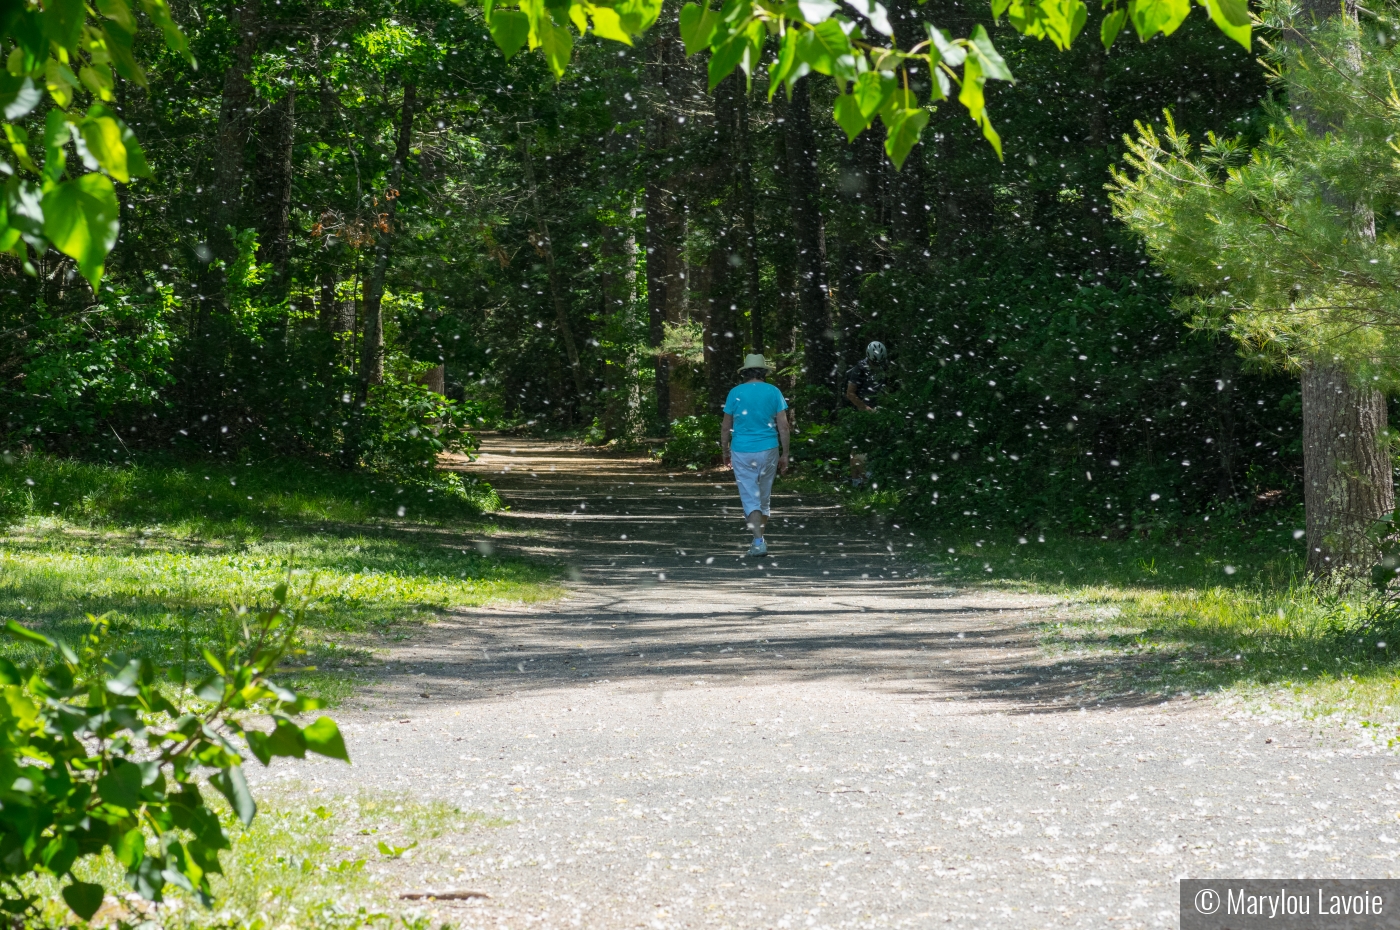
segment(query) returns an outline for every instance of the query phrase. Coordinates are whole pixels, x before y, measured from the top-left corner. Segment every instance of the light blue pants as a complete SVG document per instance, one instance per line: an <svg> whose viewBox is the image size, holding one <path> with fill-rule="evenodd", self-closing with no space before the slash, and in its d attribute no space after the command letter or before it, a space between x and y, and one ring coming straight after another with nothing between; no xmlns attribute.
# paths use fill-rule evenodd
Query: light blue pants
<svg viewBox="0 0 1400 930"><path fill-rule="evenodd" d="M772 486L777 470L780 448L776 448L755 452L731 452L731 462L745 516L757 510L766 516L770 514L770 499Z"/></svg>

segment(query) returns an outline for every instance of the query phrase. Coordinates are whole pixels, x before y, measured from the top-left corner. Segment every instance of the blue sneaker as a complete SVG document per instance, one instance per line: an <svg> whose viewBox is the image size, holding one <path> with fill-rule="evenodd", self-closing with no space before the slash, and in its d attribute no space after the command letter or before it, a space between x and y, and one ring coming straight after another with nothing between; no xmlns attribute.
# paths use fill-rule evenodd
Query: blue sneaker
<svg viewBox="0 0 1400 930"><path fill-rule="evenodd" d="M753 541L747 553L747 557L761 557L767 554L766 542L761 538Z"/></svg>

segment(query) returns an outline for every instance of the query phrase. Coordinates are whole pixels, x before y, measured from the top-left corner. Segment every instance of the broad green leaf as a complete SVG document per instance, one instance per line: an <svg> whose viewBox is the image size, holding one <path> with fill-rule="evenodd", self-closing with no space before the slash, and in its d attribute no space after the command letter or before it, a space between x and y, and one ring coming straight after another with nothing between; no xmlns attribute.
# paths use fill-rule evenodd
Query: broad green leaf
<svg viewBox="0 0 1400 930"><path fill-rule="evenodd" d="M124 0L95 0L95 6L101 15L115 22L128 32L134 33L136 29L136 23L129 6Z"/></svg>
<svg viewBox="0 0 1400 930"><path fill-rule="evenodd" d="M50 58L45 67L45 79L46 87L57 106L65 111L71 103L74 91L79 88L79 81L68 66L55 58Z"/></svg>
<svg viewBox="0 0 1400 930"><path fill-rule="evenodd" d="M42 167L42 174L46 182L46 191L48 182L55 182L64 175L67 156L66 147L71 138L70 124L64 112L57 109L50 109L46 116L44 141L45 153L45 161Z"/></svg>
<svg viewBox="0 0 1400 930"><path fill-rule="evenodd" d="M276 723L274 730L269 739L268 748L273 755L287 757L304 758L307 747L307 741L302 730L287 720L279 719Z"/></svg>
<svg viewBox="0 0 1400 930"><path fill-rule="evenodd" d="M342 760L348 763L350 759L342 737L335 722L329 718L323 716L301 730L308 749L320 755Z"/></svg>
<svg viewBox="0 0 1400 930"><path fill-rule="evenodd" d="M1003 155L999 136L993 128L986 111L984 90L987 77L982 71L982 55L971 55L965 62L962 86L958 99L968 111L971 118L981 126L985 138L992 144L1000 159Z"/></svg>
<svg viewBox="0 0 1400 930"><path fill-rule="evenodd" d="M992 10L994 23L998 21L1011 5L1012 0L992 0L991 6Z"/></svg>
<svg viewBox="0 0 1400 930"><path fill-rule="evenodd" d="M567 7L567 14L564 18L576 28L580 35L584 35L588 30L587 4L583 2L568 2ZM556 22L561 19L556 14ZM559 25L565 25L564 21L560 21ZM547 0L547 5L551 5L549 0Z"/></svg>
<svg viewBox="0 0 1400 930"><path fill-rule="evenodd" d="M1242 0L1199 0L1207 10L1212 20L1225 35L1239 43L1248 51L1251 47L1251 33L1252 27L1246 3ZM1244 19L1242 23L1235 22L1240 18Z"/></svg>
<svg viewBox="0 0 1400 930"><path fill-rule="evenodd" d="M70 908L77 916L86 921L94 915L102 904L105 894L105 889L101 884L81 882L75 880L61 890L61 895Z"/></svg>
<svg viewBox="0 0 1400 930"><path fill-rule="evenodd" d="M882 109L898 86L895 78L876 72L865 72L858 77L852 89L852 95L867 123L877 113Z"/></svg>
<svg viewBox="0 0 1400 930"><path fill-rule="evenodd" d="M1061 51L1067 50L1075 40L1087 21L1087 8L1082 0L1041 0L1040 6L1046 18L1046 33Z"/></svg>
<svg viewBox="0 0 1400 930"><path fill-rule="evenodd" d="M1128 5L1129 16L1141 41L1145 42L1159 32L1165 35L1171 35L1190 12L1190 0L1129 0Z"/></svg>
<svg viewBox="0 0 1400 930"><path fill-rule="evenodd" d="M932 46L938 53L941 60L951 67L956 68L962 64L966 56L966 51L963 47L952 42L943 32L932 25L926 23L926 29Z"/></svg>
<svg viewBox="0 0 1400 930"><path fill-rule="evenodd" d="M616 11L609 7L590 5L588 10L593 32L601 38L620 42L626 45L632 45L632 40L622 25L621 19Z"/></svg>
<svg viewBox="0 0 1400 930"><path fill-rule="evenodd" d="M1101 22L1101 42L1106 50L1111 48L1126 21L1127 15L1127 7L1119 7L1109 12Z"/></svg>
<svg viewBox="0 0 1400 930"><path fill-rule="evenodd" d="M140 793L142 778L141 770L135 764L119 762L110 773L99 778L96 783L98 795L106 803L130 811L138 810L141 802Z"/></svg>
<svg viewBox="0 0 1400 930"><path fill-rule="evenodd" d="M110 102L114 99L114 85L111 70L106 64L87 65L80 69L78 76L83 85L96 97L100 100Z"/></svg>
<svg viewBox="0 0 1400 930"><path fill-rule="evenodd" d="M767 37L767 30L761 21L755 20L748 25L743 34L747 41L739 62L746 76L748 89L752 90L752 76L757 67L763 51L763 47Z"/></svg>
<svg viewBox="0 0 1400 930"><path fill-rule="evenodd" d="M50 648L55 646L54 640L42 634L24 627L12 619L6 622L6 632L15 639L23 640L43 645Z"/></svg>
<svg viewBox="0 0 1400 930"><path fill-rule="evenodd" d="M75 259L81 272L95 290L99 288L106 257L116 243L119 229L119 209L112 181L104 175L92 173L59 184L43 196L44 233L57 249Z"/></svg>
<svg viewBox="0 0 1400 930"><path fill-rule="evenodd" d="M797 28L789 28L783 37L777 58L769 65L769 75L770 79L769 96L770 101L780 86L784 87L790 100L794 82L810 72L810 67L800 59L797 49L801 34Z"/></svg>
<svg viewBox="0 0 1400 930"><path fill-rule="evenodd" d="M81 137L87 149L100 167L116 181L126 183L131 180L128 165L128 153L123 138L122 127L114 117L103 115L88 115L79 125Z"/></svg>
<svg viewBox="0 0 1400 930"><path fill-rule="evenodd" d="M573 36L567 27L558 26L548 19L543 19L541 23L540 30L541 47L556 79L561 79L566 72L571 59L573 47Z"/></svg>
<svg viewBox="0 0 1400 930"><path fill-rule="evenodd" d="M892 122L886 121L887 129L885 147L887 153L897 170L901 169L904 162L919 138L930 117L928 111L922 108L899 109Z"/></svg>
<svg viewBox="0 0 1400 930"><path fill-rule="evenodd" d="M3 111L4 118L11 121L20 119L29 113L42 99L42 93L30 77L16 77L6 72L0 72L0 107Z"/></svg>
<svg viewBox="0 0 1400 930"><path fill-rule="evenodd" d="M77 45L85 18L85 10L83 0L49 0L44 4L43 23L46 37L57 46L66 50L74 49Z"/></svg>
<svg viewBox="0 0 1400 930"><path fill-rule="evenodd" d="M810 66L812 70L845 81L852 81L858 76L855 53L848 34L838 20L828 19L802 35L797 48L799 57Z"/></svg>
<svg viewBox="0 0 1400 930"><path fill-rule="evenodd" d="M749 49L749 40L745 34L732 34L722 45L712 50L707 68L709 89L712 90L734 70Z"/></svg>
<svg viewBox="0 0 1400 930"><path fill-rule="evenodd" d="M691 1L685 4L680 13L680 33L688 56L708 48L720 20L718 13Z"/></svg>
<svg viewBox="0 0 1400 930"><path fill-rule="evenodd" d="M51 874L62 875L69 871L80 852L76 843L69 835L59 835L50 840L43 853L44 866L48 869Z"/></svg>
<svg viewBox="0 0 1400 930"><path fill-rule="evenodd" d="M1010 81L1014 79L1004 60L994 47L984 27L979 24L974 27L971 36L971 43L981 60L981 69L986 78Z"/></svg>
<svg viewBox="0 0 1400 930"><path fill-rule="evenodd" d="M107 23L102 26L102 35L113 66L119 75L141 86L147 86L147 81L144 70L135 60L133 52L133 34L125 31L114 23Z"/></svg>
<svg viewBox="0 0 1400 930"><path fill-rule="evenodd" d="M210 781L229 801L238 817L246 825L250 825L256 814L256 805L251 795L243 772L240 766L235 765L211 777Z"/></svg>
<svg viewBox="0 0 1400 930"><path fill-rule="evenodd" d="M488 26L491 36L508 61L528 42L530 28L529 20L525 13L514 10L496 10L491 15Z"/></svg>
<svg viewBox="0 0 1400 930"><path fill-rule="evenodd" d="M44 235L44 217L41 188L35 183L12 176L5 184L7 217L10 226L19 230L25 241L38 252L48 248L48 242ZM39 638L35 640L53 648L53 642L32 631L25 632ZM7 627L12 636L20 636L15 630ZM7 132L13 127L6 126ZM25 629L16 625L20 631Z"/></svg>
<svg viewBox="0 0 1400 930"><path fill-rule="evenodd" d="M870 125L871 117L862 113L861 108L855 97L849 94L842 94L836 98L833 115L836 121L845 132L849 141L853 141Z"/></svg>

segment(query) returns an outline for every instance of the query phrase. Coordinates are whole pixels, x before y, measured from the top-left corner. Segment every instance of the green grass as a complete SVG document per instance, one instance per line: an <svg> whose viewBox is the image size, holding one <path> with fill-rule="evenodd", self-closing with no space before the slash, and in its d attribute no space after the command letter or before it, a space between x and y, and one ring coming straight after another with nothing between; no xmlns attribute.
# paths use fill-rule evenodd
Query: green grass
<svg viewBox="0 0 1400 930"><path fill-rule="evenodd" d="M1080 700L1150 699L1228 691L1246 698L1254 706L1271 706L1305 717L1378 727L1386 737L1400 735L1400 634L1395 622L1380 615L1380 628L1358 633L1380 605L1369 592L1325 592L1307 581L1301 543L1292 541L1293 521L1263 518L1208 537L1201 534L1172 540L1108 540L1036 534L926 535L938 572L959 583L1061 596L1063 606L1047 611L1037 626L1043 644L1084 678L1076 693Z"/></svg>
<svg viewBox="0 0 1400 930"><path fill-rule="evenodd" d="M454 496L396 487L356 475L295 469L272 471L246 467L102 466L44 457L24 457L0 466L0 493L10 501L10 520L0 535L0 621L14 619L72 640L86 627L85 614L110 614L118 648L141 652L166 665L183 661L223 636L222 607L257 603L291 571L294 588L315 590L304 643L317 670L291 681L334 703L354 687L353 669L372 663L374 646L411 635L411 627L451 608L553 596L551 569L480 552L493 529L480 511L496 504L493 492L477 484ZM23 655L22 644L6 644L0 654Z"/></svg>
<svg viewBox="0 0 1400 930"><path fill-rule="evenodd" d="M245 829L230 817L232 849L221 854L224 875L212 879L215 903L209 910L173 887L158 910L132 897L107 903L103 917L155 917L165 930L215 930L219 928L283 928L290 930L352 930L368 926L384 930L436 930L444 921L429 902L416 903L398 898L403 891L477 888L461 879L470 861L489 844L492 831L510 827L510 821L437 802L425 802L389 795L338 796L322 800L284 788L266 800L251 827ZM71 916L53 893L56 883L49 878L32 879L32 888L49 899L39 918L28 924L34 930L63 927ZM120 865L110 856L78 868L84 879L100 881L110 890L126 891Z"/></svg>

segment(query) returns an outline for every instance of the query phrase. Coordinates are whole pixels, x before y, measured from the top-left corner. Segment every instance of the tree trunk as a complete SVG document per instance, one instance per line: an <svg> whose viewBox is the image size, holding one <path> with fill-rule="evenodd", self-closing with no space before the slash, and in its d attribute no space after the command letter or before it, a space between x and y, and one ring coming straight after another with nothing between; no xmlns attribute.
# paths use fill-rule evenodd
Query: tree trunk
<svg viewBox="0 0 1400 930"><path fill-rule="evenodd" d="M808 80L805 76L794 84L792 99L784 109L784 134L789 202L797 255L797 304L804 345L804 380L807 385L823 390L814 393L812 404L819 409L831 408L835 398L836 356L833 344L825 271L826 256L823 223L819 200L820 186L816 163L817 152L811 119Z"/></svg>
<svg viewBox="0 0 1400 930"><path fill-rule="evenodd" d="M1365 577L1379 555L1367 536L1373 522L1394 508L1393 470L1384 436L1388 422L1384 395L1374 388L1353 382L1349 374L1330 360L1317 359L1304 368L1302 382L1307 565L1311 576L1344 584ZM1329 114L1318 109L1310 99L1292 99L1292 109L1314 134L1323 135L1329 130ZM1332 15L1356 16L1356 5L1313 0L1303 8L1317 25ZM1375 219L1363 205L1350 203L1356 235L1375 237ZM1324 190L1323 197L1340 201L1340 195ZM1307 39L1285 34L1285 40Z"/></svg>
<svg viewBox="0 0 1400 930"><path fill-rule="evenodd" d="M748 97L742 90L738 97L736 119L738 159L737 166L737 196L744 241L745 265L745 294L749 308L750 322L749 344L752 352L762 354L765 350L764 317L761 293L759 250L755 214L755 196L752 163L752 145Z"/></svg>
<svg viewBox="0 0 1400 930"><path fill-rule="evenodd" d="M245 172L245 159L251 126L251 108L253 92L250 76L261 33L260 0L243 0L234 11L238 40L230 67L224 72L219 117L215 135L214 170L209 192L210 199L208 245L212 258L230 263L236 258L236 246L230 229L237 229Z"/></svg>
<svg viewBox="0 0 1400 930"><path fill-rule="evenodd" d="M269 290L275 299L285 299L289 288L287 265L290 248L290 212L294 175L293 152L295 136L295 111L296 91L294 86L287 89L286 95L265 112L259 128L256 190L260 215L258 261L272 264L272 278L269 282Z"/></svg>
<svg viewBox="0 0 1400 930"><path fill-rule="evenodd" d="M657 35L646 70L649 84L645 130L645 172L643 205L645 213L646 278L648 298L648 342L656 356L654 386L658 420L663 434L670 424L670 359L659 351L664 339L668 308L675 298L673 291L682 285L675 279L679 266L677 251L674 197L668 188L671 182L670 156L674 143L673 120L669 112L672 66L676 53L675 40L670 33L653 30Z"/></svg>
<svg viewBox="0 0 1400 930"><path fill-rule="evenodd" d="M556 323L564 346L576 393L576 401L581 402L586 395L585 385L579 356L557 272L552 242L539 197L528 138L521 137L523 171L537 227L537 244L545 259L549 289L556 316Z"/></svg>
<svg viewBox="0 0 1400 930"><path fill-rule="evenodd" d="M408 83L404 88L395 153L384 195L386 202L381 228L376 238L376 251L374 264L366 281L363 303L364 333L361 349L360 368L360 401L366 400L370 385L382 383L384 374L384 338L382 304L385 278L391 255L397 204L399 200L404 168L409 155L416 99L416 86Z"/></svg>
<svg viewBox="0 0 1400 930"><path fill-rule="evenodd" d="M1307 565L1312 576L1347 581L1361 577L1375 560L1375 549L1366 535L1373 521L1394 509L1392 469L1387 448L1380 441L1388 423L1384 395L1372 388L1356 385L1342 368L1314 363L1303 371L1302 383Z"/></svg>

